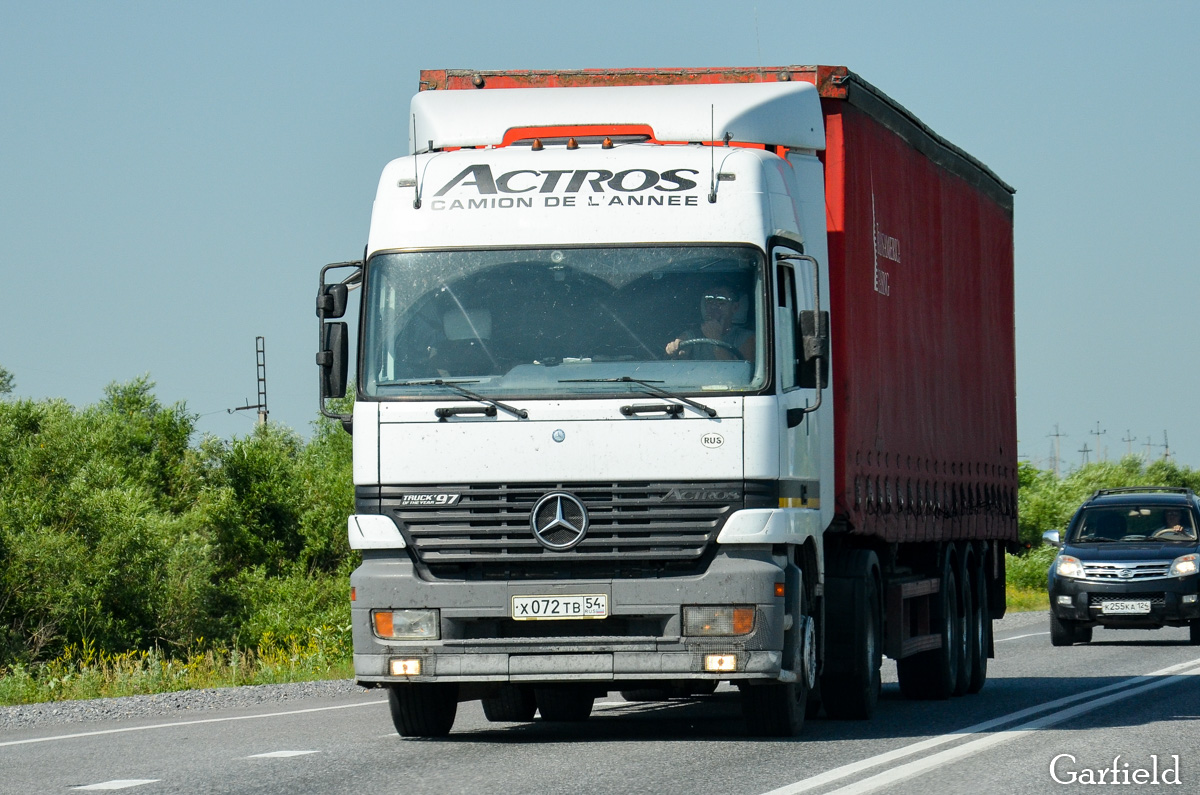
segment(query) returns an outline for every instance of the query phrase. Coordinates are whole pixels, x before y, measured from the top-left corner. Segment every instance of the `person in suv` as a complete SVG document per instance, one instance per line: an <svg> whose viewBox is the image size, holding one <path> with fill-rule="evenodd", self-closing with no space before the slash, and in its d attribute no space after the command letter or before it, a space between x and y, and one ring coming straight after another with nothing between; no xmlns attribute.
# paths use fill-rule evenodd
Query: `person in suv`
<svg viewBox="0 0 1200 795"><path fill-rule="evenodd" d="M1090 642L1094 625L1115 628L1160 628L1164 626L1189 626L1190 643L1200 645L1200 547L1197 530L1200 525L1200 499L1189 489L1162 487L1135 487L1097 491L1083 504L1072 519L1063 537L1056 531L1045 532L1043 539L1061 549L1048 574L1051 640L1055 647Z"/></svg>

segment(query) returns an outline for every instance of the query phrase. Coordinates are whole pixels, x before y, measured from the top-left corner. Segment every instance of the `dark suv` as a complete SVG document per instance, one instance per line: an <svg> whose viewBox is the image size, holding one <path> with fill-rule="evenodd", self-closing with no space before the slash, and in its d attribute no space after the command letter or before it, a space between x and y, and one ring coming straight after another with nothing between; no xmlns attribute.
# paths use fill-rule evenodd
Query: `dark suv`
<svg viewBox="0 0 1200 795"><path fill-rule="evenodd" d="M1050 624L1052 645L1059 646L1090 642L1094 625L1112 628L1159 628L1163 626L1190 626L1190 643L1200 645L1200 499L1190 489L1161 487L1134 487L1096 491L1075 514L1061 540L1058 531L1048 531L1042 538L1061 549L1049 570Z"/></svg>

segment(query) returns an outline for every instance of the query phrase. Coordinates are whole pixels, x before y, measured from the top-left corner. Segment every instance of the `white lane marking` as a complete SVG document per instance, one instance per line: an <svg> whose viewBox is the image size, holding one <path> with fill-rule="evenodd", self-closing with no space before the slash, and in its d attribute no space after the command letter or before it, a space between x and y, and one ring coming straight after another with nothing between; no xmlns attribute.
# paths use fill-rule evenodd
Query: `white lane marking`
<svg viewBox="0 0 1200 795"><path fill-rule="evenodd" d="M949 733L938 736L855 762L838 767L812 777L773 790L763 795L792 795L814 789L872 768L980 733L1033 715L1116 690L1135 686L1148 681L1200 663L1200 658L1171 666L1149 674L1135 677L1098 688L1033 706Z"/></svg>
<svg viewBox="0 0 1200 795"><path fill-rule="evenodd" d="M161 780L156 779L121 779L89 785L73 787L72 789L79 790L117 790L151 783L155 783Z"/></svg>
<svg viewBox="0 0 1200 795"><path fill-rule="evenodd" d="M318 753L318 751L312 750L284 750L282 751L268 752L248 756L249 759L260 758L287 758L312 754Z"/></svg>
<svg viewBox="0 0 1200 795"><path fill-rule="evenodd" d="M996 640L993 642L998 643L1010 641L1024 638L1050 634L1048 630L1044 632L1038 632L1019 635Z"/></svg>
<svg viewBox="0 0 1200 795"><path fill-rule="evenodd" d="M915 777L991 747L1015 740L1111 704L1160 687L1181 682L1190 677L1200 675L1200 667L1180 674L1154 681L1039 718L1033 721L980 738L880 773L858 782L832 791L827 795L860 795L893 785L903 780Z"/></svg>
<svg viewBox="0 0 1200 795"><path fill-rule="evenodd" d="M183 721L142 726L84 732L20 740L0 742L0 747L12 746L86 737L186 726L269 718L370 706L385 705L387 701L377 701L364 703L305 709L253 715Z"/></svg>

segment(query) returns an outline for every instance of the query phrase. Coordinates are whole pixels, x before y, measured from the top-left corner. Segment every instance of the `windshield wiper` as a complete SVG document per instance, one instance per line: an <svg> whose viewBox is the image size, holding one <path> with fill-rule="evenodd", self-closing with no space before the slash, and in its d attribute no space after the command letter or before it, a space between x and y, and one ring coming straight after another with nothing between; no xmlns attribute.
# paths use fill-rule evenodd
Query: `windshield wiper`
<svg viewBox="0 0 1200 795"><path fill-rule="evenodd" d="M477 401L508 412L519 418L528 418L528 410L514 407L491 398L479 395L464 388L459 384L468 383L478 383L478 380L467 380L449 381L440 379L410 381L406 380L379 382L379 386L437 386L449 389L466 398ZM441 420L452 414L461 413L453 410L438 409L434 411Z"/></svg>
<svg viewBox="0 0 1200 795"><path fill-rule="evenodd" d="M1076 539L1076 543L1112 542L1115 542L1115 539L1103 536L1087 535L1089 536L1083 536Z"/></svg>
<svg viewBox="0 0 1200 795"><path fill-rule="evenodd" d="M698 410L710 417L717 417L717 411L711 407L653 385L662 381L654 382L634 378L627 376L621 376L612 378L570 379L560 379L558 383L633 383L642 386L645 392L653 396L677 400Z"/></svg>

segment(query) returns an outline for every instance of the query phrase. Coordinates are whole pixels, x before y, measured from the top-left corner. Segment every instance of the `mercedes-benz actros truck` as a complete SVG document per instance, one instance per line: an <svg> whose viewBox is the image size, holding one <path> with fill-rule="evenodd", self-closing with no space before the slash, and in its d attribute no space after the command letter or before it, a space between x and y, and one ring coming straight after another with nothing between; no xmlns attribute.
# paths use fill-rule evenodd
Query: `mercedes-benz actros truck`
<svg viewBox="0 0 1200 795"><path fill-rule="evenodd" d="M882 655L897 659L900 689L908 697L938 699L979 691L986 679L992 620L1004 615L1004 545L1017 539L1012 187L845 67L795 67L422 73L408 120L412 154L387 164L379 181L363 260L323 268L317 301L321 405L353 434L354 513L348 520L349 542L363 559L351 578L354 672L359 685L387 688L395 724L402 736L439 736L451 731L459 702L479 699L491 721L583 721L600 695L663 699L709 693L722 682L738 688L749 733L793 736L807 717L866 718L877 703ZM328 408L347 391L353 349L353 413ZM355 345L343 314L356 304Z"/></svg>

